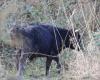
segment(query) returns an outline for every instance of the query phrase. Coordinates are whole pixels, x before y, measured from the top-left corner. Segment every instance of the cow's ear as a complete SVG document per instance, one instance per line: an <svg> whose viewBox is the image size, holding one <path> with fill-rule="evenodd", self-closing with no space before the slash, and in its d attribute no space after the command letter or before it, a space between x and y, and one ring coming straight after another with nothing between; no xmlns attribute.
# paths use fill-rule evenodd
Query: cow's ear
<svg viewBox="0 0 100 80"><path fill-rule="evenodd" d="M75 32L79 32L79 29L75 29Z"/></svg>

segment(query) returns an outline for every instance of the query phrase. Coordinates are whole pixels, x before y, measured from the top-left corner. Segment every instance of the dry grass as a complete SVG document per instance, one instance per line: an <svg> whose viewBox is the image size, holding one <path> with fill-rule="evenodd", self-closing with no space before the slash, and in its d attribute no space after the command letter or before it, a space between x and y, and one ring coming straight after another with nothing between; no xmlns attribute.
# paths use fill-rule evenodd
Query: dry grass
<svg viewBox="0 0 100 80"><path fill-rule="evenodd" d="M69 71L65 71L64 69L63 74L63 76L64 80L67 80L65 79L70 80L71 80L72 77L72 80L99 80L100 78L100 62L99 57L100 59L100 54L94 53L90 54L92 53L87 53L85 54L81 52L77 52L75 51L73 55L74 55L74 58L72 57L68 65L69 65Z"/></svg>
<svg viewBox="0 0 100 80"><path fill-rule="evenodd" d="M59 6L57 16L59 17L60 12L60 8L62 10L66 19L66 24L68 24L72 27L68 27L71 28L77 28L75 19L77 16L78 15L82 15L78 17L80 21L77 22L81 25L78 29L80 29L82 33L85 32L86 34L85 36L83 34L83 38L84 37L86 38L82 40L85 40L83 44L84 46L85 51L84 52L80 51L81 52L74 51L70 54L72 54L69 59L70 60L66 59L63 61L66 63L63 63L62 68L63 66L61 74L57 76L51 76L48 78L42 76L35 80L48 80L46 79L55 80L100 80L100 50L100 46L96 46L96 41L93 36L92 34L95 28L98 34L100 34L100 16L100 10L97 14L96 12L96 8L97 0L95 0L95 2L90 1L92 0L78 0L78 2L75 6L73 10L71 15L69 16L66 15L66 9L63 0L59 0L60 2L58 6ZM11 3L7 5L6 6L4 10L3 8L0 12L0 41L1 39L9 44L8 33L9 32L8 28L6 28L4 24L6 23L6 19L8 15L11 12L15 12L16 14L17 10L18 6L17 7L16 1L11 0ZM8 72L4 70L4 67L3 67L0 62L0 79L3 80L15 80L15 76L10 76L13 74L9 74L8 76ZM52 17L50 16L50 22L54 24L56 24ZM66 66L68 63L69 69L70 70L66 70ZM47 10L46 11L48 11L47 6L49 5L43 6L45 7L43 8ZM45 14L46 15L50 15L47 12ZM100 40L99 38L97 42L100 42ZM38 71L37 69L38 73L40 73L39 70ZM65 52L68 53L68 50ZM63 56L60 57L63 59ZM7 39L6 37L7 35ZM34 71L36 71L35 69Z"/></svg>

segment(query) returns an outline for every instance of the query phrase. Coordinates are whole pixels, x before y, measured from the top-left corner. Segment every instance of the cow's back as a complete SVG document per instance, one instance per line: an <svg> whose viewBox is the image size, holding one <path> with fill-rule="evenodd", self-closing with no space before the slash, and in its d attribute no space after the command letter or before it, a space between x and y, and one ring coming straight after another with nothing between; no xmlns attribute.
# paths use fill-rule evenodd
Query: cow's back
<svg viewBox="0 0 100 80"><path fill-rule="evenodd" d="M62 47L62 42L65 38L67 34L68 36L68 30L56 27L50 26L52 25L48 25L34 24L36 25L31 25L31 27L29 27L25 28L26 32L27 33L29 33L27 34L33 36L28 39L32 40L32 44L31 44L32 46L32 50L35 51L39 52L40 53L46 54L50 54L52 51L53 55L56 55L61 51ZM69 38L68 41L66 42L69 42Z"/></svg>
<svg viewBox="0 0 100 80"><path fill-rule="evenodd" d="M48 53L49 55L51 48L52 42L52 38L53 38L50 32L48 32L50 31L42 27L38 26L32 29L35 29L33 30L34 32L33 31L35 42L34 44L36 45L38 50L40 53L45 53L43 54ZM34 46L34 45L33 44L33 46Z"/></svg>
<svg viewBox="0 0 100 80"><path fill-rule="evenodd" d="M62 28L55 27L51 25L39 25L44 28L50 32L52 36L52 43L51 47L52 45L52 50L51 50L55 56L56 55L61 51L61 50L63 46L63 42L61 42L65 40L65 36L66 38L67 37L67 40L65 41L69 42L69 38L68 35L69 37L68 32L70 31ZM66 36L66 35L67 35L67 36Z"/></svg>

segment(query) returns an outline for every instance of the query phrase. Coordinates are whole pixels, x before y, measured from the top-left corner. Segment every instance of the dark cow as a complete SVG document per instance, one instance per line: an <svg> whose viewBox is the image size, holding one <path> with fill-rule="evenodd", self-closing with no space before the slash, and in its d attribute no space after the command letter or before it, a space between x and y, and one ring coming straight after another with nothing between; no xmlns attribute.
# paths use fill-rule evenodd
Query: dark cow
<svg viewBox="0 0 100 80"><path fill-rule="evenodd" d="M73 34L72 30L62 29L63 28L54 27L50 25L36 24L32 24L32 25L22 28L24 27L13 27L11 30L11 39L13 42L14 46L18 45L17 46L16 48L18 49L18 50L16 58L17 58L17 68L19 71L18 75L22 75L24 69L24 65L27 57L30 61L35 58L38 57L46 57L46 75L48 75L49 70L52 60L56 61L57 65L57 68L60 69L61 67L59 60L58 54L62 51L61 50L66 48L75 49L74 43L70 40L73 35ZM79 32L75 32L76 40L76 42L77 40L79 44L80 42L80 37Z"/></svg>

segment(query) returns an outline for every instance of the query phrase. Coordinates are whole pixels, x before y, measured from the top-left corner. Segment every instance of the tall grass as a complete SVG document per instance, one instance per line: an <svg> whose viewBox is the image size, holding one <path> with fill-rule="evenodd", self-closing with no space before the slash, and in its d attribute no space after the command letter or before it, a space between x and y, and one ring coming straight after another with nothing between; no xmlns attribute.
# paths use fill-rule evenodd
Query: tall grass
<svg viewBox="0 0 100 80"><path fill-rule="evenodd" d="M71 28L74 30L75 29L79 30L82 36L84 51L77 52L76 50L72 51L68 50L62 51L60 58L62 65L62 71L60 75L56 76L50 76L49 78L43 77L35 78L37 79L41 79L46 80L50 78L52 80L99 80L100 78L100 45L95 45L100 43L100 38L96 35L100 35L100 9L98 12L96 11L97 5L100 2L99 0L91 1L93 0L76 0L76 2L71 0L70 1L66 0L51 0L45 1L47 0L41 0L43 1L37 0L38 1L34 2L36 0L33 0L34 3L31 2L31 0L25 2L23 1L19 4L17 0L11 0L7 2L3 2L5 3L4 6L0 7L0 40L3 40L5 43L10 44L9 32L11 25L15 22L19 23L20 21L20 25L28 23L28 21L35 22L45 23L56 25L59 27L63 26L63 28ZM6 74L5 73L7 73L7 70L6 72L0 63L0 79L5 80L5 77L7 80L11 79L14 80L13 76ZM37 73L40 73L38 69L39 68L35 69L34 68L33 64L32 66L33 67L29 66L28 71L30 67L30 69L34 69L33 72L34 74L35 70ZM23 13L27 13L27 10L30 14L30 18L28 20L26 14ZM16 15L12 17L9 17L10 12L11 14L13 13ZM66 66L68 63L69 68L70 69L66 70ZM26 6L25 10L24 8L26 4L27 5L29 5L28 7ZM65 58L64 59L64 55L69 56ZM3 72L6 76L2 76ZM52 72L51 71L52 75L56 73ZM38 65L37 63L33 63L36 65ZM39 65L41 63L39 60ZM54 64L53 62L53 68L54 66L55 62ZM13 18L15 18L14 20L13 22ZM33 77L30 78L34 78L34 75ZM32 5L31 7L29 6L31 5ZM6 51L5 53L7 53ZM41 71L43 71L42 69ZM16 13L18 14L15 14ZM99 38L96 38L97 37ZM27 74L27 71L26 72ZM29 73L30 75L30 72Z"/></svg>
<svg viewBox="0 0 100 80"><path fill-rule="evenodd" d="M64 80L68 79L70 80L72 78L74 80L99 80L100 78L100 59L99 61L100 53L99 55L100 51L96 45L95 42L92 32L94 32L90 29L93 28L97 27L93 25L96 25L94 24L100 25L94 22L94 23L92 22L99 19L96 17L97 15L95 11L96 2L95 0L94 5L91 1L87 0L83 1L85 0L78 0L78 6L79 6L78 10L76 9L78 8L75 8L77 11L82 11L81 12L83 18L84 24L87 30L87 32L89 39L86 40L89 41L89 44L85 46L87 47L85 48L87 52L74 52L75 60L72 56L72 60L71 58L69 65L70 65L70 70L69 72L71 73L67 74L69 73L64 70L63 76ZM100 35L100 32L98 32L99 33Z"/></svg>

